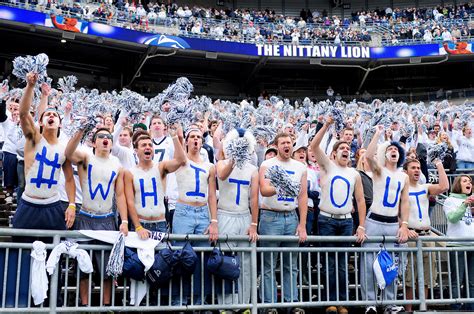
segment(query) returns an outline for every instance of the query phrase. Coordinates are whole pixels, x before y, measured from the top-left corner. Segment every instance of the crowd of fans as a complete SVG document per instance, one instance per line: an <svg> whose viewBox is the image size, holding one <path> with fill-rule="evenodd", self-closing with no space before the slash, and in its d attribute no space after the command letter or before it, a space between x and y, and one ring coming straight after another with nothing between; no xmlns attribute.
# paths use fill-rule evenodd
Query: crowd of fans
<svg viewBox="0 0 474 314"><path fill-rule="evenodd" d="M211 243L228 234L249 236L248 243L227 242L229 247L246 246L258 240L258 235L298 236L300 243L306 242L308 234L327 236L355 235L356 241L365 247L378 249L380 244L364 242L370 236L396 236L400 243L430 234L429 198L448 191L449 184L446 172L472 171L474 167L473 106L467 103L457 107L447 101L410 105L392 100L365 102L322 101L314 104L309 98L295 105L284 99L262 95L256 107L244 99L239 104L192 95L193 86L187 78L181 78L150 100L128 89L111 93L75 87L78 79L73 76L61 78L55 90L46 76L47 55L14 59L13 73L27 87L10 90L6 80L0 87L0 122L4 131L3 142L4 186L10 203L15 193L19 205L12 220L13 228L60 230L70 229L94 232L119 230L126 237L129 231L136 231L138 244L148 241L151 231L181 234L207 234ZM474 202L471 177L464 175L454 181L450 200L445 206L449 236L472 236L473 229L471 207ZM347 301L347 253L331 254L323 262L329 285L324 284L330 302ZM183 276L181 285L194 289L172 291L171 304L178 307L203 302L201 288L209 286L210 277L199 265ZM281 253L282 301L297 302L302 298L298 290L298 252ZM277 285L274 279L278 255L265 251L262 260L260 292L261 301L268 304L277 300ZM239 297L216 289L222 309L234 303L249 304L251 284L249 254L240 260ZM362 285L362 300L377 301L372 253L360 260L360 281ZM472 268L461 267L450 278L454 298L458 298L464 280L468 296L474 294L474 284L466 280L474 276ZM386 286L386 314L403 311L403 306L396 306L395 281ZM79 305L90 306L90 275L82 274L79 287ZM101 276L102 304L110 306L112 281L109 272ZM329 314L348 314L347 308L330 306L325 311ZM427 168L437 169L440 182L431 182ZM100 274L100 254L93 255L94 271ZM260 240L259 244L264 247L276 246L277 242ZM330 247L348 246L345 242L324 243ZM466 258L467 265L474 265L474 255L469 253ZM297 248L299 244L295 241L277 245ZM300 261L307 271L318 265ZM451 265L458 265L458 255L450 255ZM366 314L376 314L375 306L367 306ZM426 268L436 265L436 260L429 260ZM302 308L294 308L292 313L305 313ZM332 97L335 91L328 87L327 96ZM193 244L208 247L207 241ZM467 308L472 310L472 303L466 302Z"/></svg>
<svg viewBox="0 0 474 314"><path fill-rule="evenodd" d="M469 20L474 11L474 6L470 3L455 6L449 5L430 8L387 8L368 11L363 10L354 12L349 16L342 18L336 14L332 16L325 10L320 11L316 10L302 9L299 16L277 15L273 9L259 10L216 8L207 8L196 6L183 6L151 2L144 6L139 2L124 0L117 0L112 3L102 2L97 6L71 1L51 2L44 0L38 0L36 4L42 9L50 9L56 13L68 14L88 20L99 20L105 23L116 23L124 27L153 32L157 25L173 28L172 32L186 36L200 37L230 41L268 43L312 44L320 42L337 44L352 43L369 43L372 39L371 33L377 33L384 44L397 44L405 42L425 43L450 41L473 36L474 29Z"/></svg>

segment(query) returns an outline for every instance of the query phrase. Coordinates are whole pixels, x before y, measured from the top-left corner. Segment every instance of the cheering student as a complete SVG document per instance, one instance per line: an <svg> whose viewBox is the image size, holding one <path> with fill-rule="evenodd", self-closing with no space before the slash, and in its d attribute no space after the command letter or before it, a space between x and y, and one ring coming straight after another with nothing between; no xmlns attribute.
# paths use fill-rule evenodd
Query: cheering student
<svg viewBox="0 0 474 314"><path fill-rule="evenodd" d="M409 185L408 177L403 171L399 169L403 164L404 158L404 151L398 142L386 142L382 144L377 148L377 144L380 137L384 132L384 127L379 125L367 149L365 156L369 167L373 174L372 178L373 182L373 201L368 213L365 225L367 236L397 236L400 243L405 243L408 238L409 194L408 195ZM361 283L363 300L376 301L376 282L373 270L374 254L367 254L361 260ZM383 300L392 301L396 299L395 288L395 281L387 285L383 291ZM385 313L396 313L405 309L402 306L390 305L385 306ZM365 309L367 314L376 314L376 310L375 306L369 306ZM379 248L379 243L363 243L364 247ZM394 247L393 243L385 243L387 248ZM377 160L374 158L377 150Z"/></svg>
<svg viewBox="0 0 474 314"><path fill-rule="evenodd" d="M449 187L449 181L441 161L435 161L435 165L438 171L439 177L439 184L419 184L421 172L420 162L416 159L409 159L404 165L404 169L408 176L409 180L409 206L410 212L408 221L409 237L413 239L419 236L430 236L431 223L429 215L429 196L433 196L438 195L447 191ZM436 253L427 251L423 253L423 264L425 284L425 295L427 295L430 284L430 277L436 280ZM413 263L412 259L408 259L406 278L405 284L407 288L407 299L413 299L413 287L416 282L412 277L416 279L417 269L417 262ZM422 243L424 247L434 247L436 243L424 241ZM405 306L406 311L411 312L413 307L410 303ZM416 247L416 242L408 242L408 247ZM414 271L412 271L412 263Z"/></svg>
<svg viewBox="0 0 474 314"><path fill-rule="evenodd" d="M216 173L214 165L203 160L200 153L203 143L203 135L200 129L192 124L186 132L185 140L186 154L185 164L180 167L176 172L177 185L179 197L177 202L172 225L173 233L182 234L209 234L209 240L212 242L218 239L216 183L215 177ZM180 293L176 288L173 292L173 305L187 305L190 293L194 293L194 300L197 305L205 300L201 300L201 280L205 280L201 276L200 258L194 274L194 292L189 292L190 286L186 282L182 300L180 300ZM201 242L193 245L202 246L207 245Z"/></svg>
<svg viewBox="0 0 474 314"><path fill-rule="evenodd" d="M21 128L26 139L24 160L25 164L25 189L20 203L13 219L13 228L64 230L73 226L75 215L75 188L71 164L66 159L64 151L65 147L59 143L58 139L61 125L61 118L55 108L48 108L41 114L38 129L30 113L30 108L36 83L39 75L35 73L27 73L27 85L21 98L19 111ZM61 168L64 172L66 183L66 188L69 205L65 212L61 206L58 188L58 184Z"/></svg>
<svg viewBox="0 0 474 314"><path fill-rule="evenodd" d="M311 149L314 153L321 170L321 190L319 206L320 210L318 222L320 235L327 236L351 236L353 232L352 205L352 195L355 194L359 217L359 225L356 230L357 242L362 243L365 239L365 220L366 208L361 178L358 172L349 166L351 159L351 150L350 143L346 140L337 141L332 148L330 159L320 147L321 140L334 120L332 117L328 117L322 128L318 131L311 144ZM339 300L346 300L346 294L348 283L346 268L347 262L345 258L346 254L341 252L338 256L338 276L336 276L336 254L329 254L326 268L329 278L329 301L336 301L339 292ZM330 306L326 309L326 313L344 314L349 313L345 307ZM351 243L337 242L329 242L321 244L330 247L338 247L349 246ZM338 278L338 285L335 284Z"/></svg>
<svg viewBox="0 0 474 314"><path fill-rule="evenodd" d="M244 138L248 143L247 153L250 155L254 152L255 139L251 133L243 129L239 129L230 131L224 140L224 159L217 162L217 174L219 189L218 212L218 226L220 234L233 235L248 235L250 241L255 242L258 237L257 233L258 219L258 168L247 161L240 165L237 161L231 158L228 153L228 149L232 142L240 138ZM242 273L239 279L238 286L238 298L229 293L223 297L219 294L219 300L221 304L232 304L233 300L239 300L239 303L250 303L250 298L251 280L250 273L251 267L249 254L243 254L241 261L241 267ZM232 247L249 247L249 242L227 242Z"/></svg>
<svg viewBox="0 0 474 314"><path fill-rule="evenodd" d="M127 211L123 180L124 171L118 159L111 155L112 145L112 135L108 128L100 128L95 131L92 138L93 150L92 154L77 149L78 145L84 134L84 130L79 130L71 139L66 148L66 156L73 164L77 165L83 196L82 208L78 211L74 227L75 230L117 230L115 222L115 213L113 209L114 198L115 198L121 220L121 224L119 229L124 235L128 235L128 228ZM80 291L81 305L85 306L89 304L89 282L88 275L83 274L80 283ZM103 290L103 305L110 305L112 282L104 273ZM101 258L100 254L94 254L95 271L100 270ZM110 252L106 252L103 260L108 260Z"/></svg>
<svg viewBox="0 0 474 314"><path fill-rule="evenodd" d="M166 179L167 174L174 172L186 162L185 154L179 138L177 132L176 128L172 127L169 131L174 144L174 159L158 162L154 162L154 152L152 138L146 133L139 135L133 144L138 161L138 164L125 172L124 178L125 182L125 193L127 201L128 210L128 214L132 221L135 228L141 238L145 239L149 237L149 231L167 232L167 227L165 217L165 208L164 203Z"/></svg>
<svg viewBox="0 0 474 314"><path fill-rule="evenodd" d="M307 191L307 173L305 165L291 158L293 147L293 141L289 133L279 133L275 138L274 142L277 147L277 156L264 161L259 170L259 182L262 199L260 214L259 233L263 235L298 235L300 243L306 241ZM283 274L282 290L284 294L282 297L285 302L298 302L297 275L298 253L284 253L282 262ZM277 286L275 272L278 254L271 254L267 252L264 256L263 283L261 290L264 303L272 303L277 302ZM267 169L274 166L278 166L288 173L292 181L300 183L297 197L278 196L277 189L270 180L265 177ZM298 242L268 242L262 241L261 245L267 247L278 247L283 246L298 247ZM293 313L304 313L304 309L294 308ZM277 309L271 309L267 312L274 313ZM296 211L299 210L299 220Z"/></svg>

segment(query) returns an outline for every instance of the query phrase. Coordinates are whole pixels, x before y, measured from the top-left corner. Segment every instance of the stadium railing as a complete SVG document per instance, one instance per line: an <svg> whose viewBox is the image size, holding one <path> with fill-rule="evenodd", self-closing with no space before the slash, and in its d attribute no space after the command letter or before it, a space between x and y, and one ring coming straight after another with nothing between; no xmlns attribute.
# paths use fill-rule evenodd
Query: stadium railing
<svg viewBox="0 0 474 314"><path fill-rule="evenodd" d="M39 11L49 14L57 14L62 16L83 19L87 21L95 22L153 33L161 33L171 35L181 35L187 37L217 40L232 41L244 43L292 44L292 40L285 40L280 36L273 34L271 40L265 39L261 41L257 41L251 36L247 36L240 31L250 25L248 21L237 19L224 19L224 20L205 18L198 18L192 17L188 18L168 17L161 19L157 18L152 21L145 17L141 19L130 13L123 16L118 14L119 10L114 9L114 14L109 18L105 18L93 15L87 16L83 14L72 13L68 11L64 12L57 8L49 8L29 3L17 3L1 2L1 4L16 7ZM379 34L388 33L387 30L392 31L385 22L368 22L363 25L342 25L338 26L332 25L326 26L322 24L307 24L304 29L308 29L310 33L315 30L344 32L353 31L360 34L364 31L377 33ZM228 26L239 31L237 39L226 36L221 37L211 33L194 33L185 29L189 26L190 21L199 21L208 27L212 27L221 25L228 29ZM399 39L395 42L389 39L384 38L381 43L385 46L402 45L409 45L428 44L422 38L418 39ZM329 45L336 44L334 39L327 40L323 36L310 39L300 39L298 45L311 45L318 44ZM266 22L264 23L252 22L255 26L273 31L285 23L274 23ZM337 45L369 45L369 42L361 40L350 40L341 35L341 42ZM437 24L450 23L458 25L466 25L470 19L454 19L451 23L448 18ZM458 38L461 41L469 40L473 37L469 35ZM442 40L434 39L429 43L442 43ZM397 27L403 27L397 24Z"/></svg>
<svg viewBox="0 0 474 314"><path fill-rule="evenodd" d="M30 263L29 257L32 244L17 241L18 237L39 237L46 243L49 251L65 238L72 239L83 237L78 231L64 231L0 229L0 235L4 241L15 235L15 242L0 242L0 312L83 312L118 311L137 312L158 311L162 312L196 310L248 309L257 314L259 309L278 308L312 308L333 305L353 307L372 305L383 306L391 304L403 305L410 304L418 306L422 311L428 308L474 302L474 295L461 296L462 286L455 283L454 275L467 271L462 263L474 250L474 237L452 238L432 235L420 236L416 241L388 248L389 253L398 266L398 275L394 289L396 300L379 299L375 300L367 300L362 297L361 286L376 285L376 282L361 282L361 261L365 261L370 254L375 257L380 248L378 244L372 247L360 247L354 244L354 237L332 237L310 236L305 246L295 247L265 247L249 244L247 236L228 236L225 240L245 244L249 247L237 247L232 249L242 257L248 257L250 262L250 300L244 302L236 297L229 305L218 304L217 296L225 291L215 285L221 281L214 277L208 283L211 288L207 293L201 292L201 299L207 298L207 303L197 305L173 306L169 297L172 293L171 284L153 293L148 293L140 305L133 306L129 304L130 296L130 287L128 279L119 278L112 289L112 305L105 307L102 303L103 287L101 283L96 286L89 282L89 305L85 307L79 306L79 271L76 263L68 257L63 258L51 277L47 300L42 306L33 306L28 276ZM270 303L263 303L261 297L263 291L273 287L266 287L262 275L265 270L264 259L275 258L280 260L296 258L297 266L297 295L292 302L286 302L279 297ZM328 260L332 254L335 258L335 269L342 263L344 274L345 297L336 301L329 301L329 281ZM285 271L283 263L270 264L270 270L277 283L277 293L282 296L289 287L281 285ZM79 248L101 254L100 270L103 275L107 262L102 254L111 249L110 245L79 244ZM259 241L297 244L298 238L294 236L260 236ZM424 289L413 288L416 296L412 301L407 295L407 280L417 283L417 287L428 286L427 295ZM396 241L395 237L372 236L366 242L381 244L384 239L387 246ZM204 261L205 253L210 251L213 247L193 247L200 260ZM190 235L188 240L208 242L207 236ZM187 235L170 235L169 240L184 241ZM239 290L234 282L226 292ZM333 247L330 243L345 244L349 247ZM184 293L181 289L177 295L181 301ZM336 284L336 296L342 287ZM227 245L223 244L222 251L228 251ZM204 271L204 263L201 263L201 275ZM406 272L407 266L411 271L411 276ZM424 272L426 265L428 270Z"/></svg>

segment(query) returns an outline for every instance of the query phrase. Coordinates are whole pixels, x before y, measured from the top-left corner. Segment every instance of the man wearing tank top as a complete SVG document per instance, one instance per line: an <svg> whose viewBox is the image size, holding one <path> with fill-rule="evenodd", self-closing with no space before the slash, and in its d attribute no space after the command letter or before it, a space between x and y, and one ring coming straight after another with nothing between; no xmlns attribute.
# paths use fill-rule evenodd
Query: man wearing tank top
<svg viewBox="0 0 474 314"><path fill-rule="evenodd" d="M397 236L399 243L404 243L408 240L409 194L409 184L408 177L400 168L403 164L405 154L403 149L398 142L387 142L377 147L378 140L384 131L384 127L379 124L365 154L369 167L373 174L373 201L368 213L365 225L367 236ZM368 252L361 260L361 283L363 300L376 301L376 279L373 270L374 254ZM395 280L383 290L383 300L392 301L396 299ZM385 314L396 313L404 310L403 306L387 305L385 309ZM376 306L369 306L365 309L367 314L376 314ZM363 247L378 248L379 243L364 243ZM384 244L387 248L394 247L393 242Z"/></svg>
<svg viewBox="0 0 474 314"><path fill-rule="evenodd" d="M307 239L306 228L307 204L307 177L306 166L302 163L292 159L293 141L289 133L279 133L274 141L277 146L277 156L264 161L261 165L259 172L259 184L262 197L262 202L260 212L259 235L297 235L301 244ZM297 273L297 252L283 254L283 258L281 262L283 266L283 280L282 284L283 298L285 302L298 302ZM288 173L292 180L300 183L299 195L295 198L278 196L276 188L265 177L266 169L276 165L280 166ZM261 288L264 303L272 303L277 302L277 285L275 272L278 254L264 253L263 284ZM268 242L262 241L262 247L298 247L298 242ZM295 308L292 313L304 313L303 309ZM268 312L275 313L277 309L269 309ZM299 222L296 211L299 210Z"/></svg>
<svg viewBox="0 0 474 314"><path fill-rule="evenodd" d="M186 156L186 163L176 171L177 186L179 195L173 219L172 232L178 234L209 234L209 240L212 242L218 240L216 184L216 173L214 165L208 162L203 161L200 152L203 142L203 134L199 129L191 126L186 132L185 140ZM205 300L201 300L201 280L205 280L204 285L209 284L211 278L201 278L201 274L200 259L199 260L193 278L194 296L194 300L197 305ZM180 300L180 296L179 289L174 289L172 301L173 305L183 305L187 304L190 293L190 286L187 282L184 286L183 299ZM200 242L192 244L195 246L204 246L207 244ZM177 243L178 246L184 243Z"/></svg>
<svg viewBox="0 0 474 314"><path fill-rule="evenodd" d="M54 108L48 108L41 114L38 129L30 113L30 108L36 83L39 75L35 73L27 73L27 85L21 98L19 111L21 128L26 139L24 151L25 171L25 189L20 203L13 219L13 228L65 230L72 227L75 217L75 188L71 164L65 159L65 146L60 144L58 140L61 124L60 116ZM58 183L61 168L63 169L66 182L66 189L69 205L65 212L62 207L59 198Z"/></svg>
<svg viewBox="0 0 474 314"><path fill-rule="evenodd" d="M409 206L410 212L408 221L409 237L413 239L419 236L430 236L431 223L429 213L429 195L438 195L445 192L449 189L449 181L443 166L442 162L438 160L434 162L438 172L439 180L439 184L419 184L419 180L421 172L420 163L418 159L408 159L403 167L409 178ZM425 284L425 295L428 295L428 289L435 282L430 282L430 277L435 281L437 276L436 259L436 253L427 251L423 253L423 264ZM416 282L417 264L413 262L413 273L412 270L412 259L408 257L407 272L405 276L407 293L407 299L413 299L413 286ZM424 241L422 243L423 247L434 247L436 243ZM412 304L407 304L405 308L407 312L412 312ZM416 247L416 242L408 242L408 247Z"/></svg>
<svg viewBox="0 0 474 314"><path fill-rule="evenodd" d="M248 161L243 164L240 168L236 166L236 162L228 157L225 151L228 142L240 137L247 137L249 144L249 154L253 154L255 140L253 136L250 132L243 129L239 129L230 131L224 140L224 160L217 161L217 173L219 189L218 212L218 223L219 233L230 235L248 235L250 241L255 242L257 239L258 213L258 169ZM238 296L227 293L224 297L220 294L218 295L220 304L232 304L233 300L238 300L239 303L249 303L251 286L250 275L250 255L246 253L241 256L241 275L238 282ZM249 242L242 242L228 242L229 246L234 247L250 247Z"/></svg>
<svg viewBox="0 0 474 314"><path fill-rule="evenodd" d="M348 167L351 159L351 148L349 143L344 140L337 141L332 148L330 159L320 147L321 140L334 121L332 117L328 117L322 128L318 131L311 144L311 149L314 153L321 170L321 190L319 207L320 211L318 221L319 236L351 236L353 232L352 205L352 196L355 195L358 208L359 220L359 225L356 232L357 242L362 243L365 239L365 218L366 210L361 177L355 169ZM346 267L347 265L346 254L341 252L337 255L338 266L336 271L336 253L329 253L328 262L325 268L329 279L329 301L345 301L348 282ZM341 306L330 306L326 309L326 313L337 314L348 314L347 308ZM351 245L347 242L322 242L321 246L334 247L346 247ZM338 285L335 283L338 278Z"/></svg>
<svg viewBox="0 0 474 314"><path fill-rule="evenodd" d="M154 162L154 152L152 139L149 135L145 134L139 136L133 144L138 160L138 164L125 172L125 193L127 201L128 214L132 221L135 228L141 238L145 239L149 237L149 231L166 232L167 228L165 217L165 211L164 202L165 192L164 188L168 174L174 172L185 163L186 159L184 151L180 141L176 127L170 127L170 134L174 144L174 153L175 155L173 159L159 162Z"/></svg>
<svg viewBox="0 0 474 314"><path fill-rule="evenodd" d="M113 203L115 199L121 220L120 231L126 235L128 234L128 226L126 200L124 195L123 178L124 171L118 159L111 155L112 145L112 135L108 128L100 128L95 131L92 138L93 148L93 153L77 150L78 145L84 134L84 130L78 131L71 139L66 148L66 156L73 164L77 165L78 171L83 197L82 209L78 211L74 227L75 230L117 230L115 222L115 213L113 210ZM89 285L88 275L80 280L80 297L82 305L89 305L88 293ZM103 273L104 278L103 287L103 305L110 305L111 297L111 287L112 281ZM101 258L100 254L94 254L93 259L95 263L94 270L100 270L100 265ZM104 255L104 260L108 260L109 252Z"/></svg>

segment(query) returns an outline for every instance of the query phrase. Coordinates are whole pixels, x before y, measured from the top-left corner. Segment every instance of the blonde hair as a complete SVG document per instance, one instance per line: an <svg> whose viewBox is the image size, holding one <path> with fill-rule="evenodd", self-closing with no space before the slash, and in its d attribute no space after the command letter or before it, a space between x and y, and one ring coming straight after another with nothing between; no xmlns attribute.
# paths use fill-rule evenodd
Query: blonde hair
<svg viewBox="0 0 474 314"><path fill-rule="evenodd" d="M439 132L439 133L436 139L436 143L438 144L443 143L442 138L441 140L441 135L444 134L446 134L447 138L446 142L448 146L448 148L453 149L453 147L449 138L448 134L445 132Z"/></svg>

